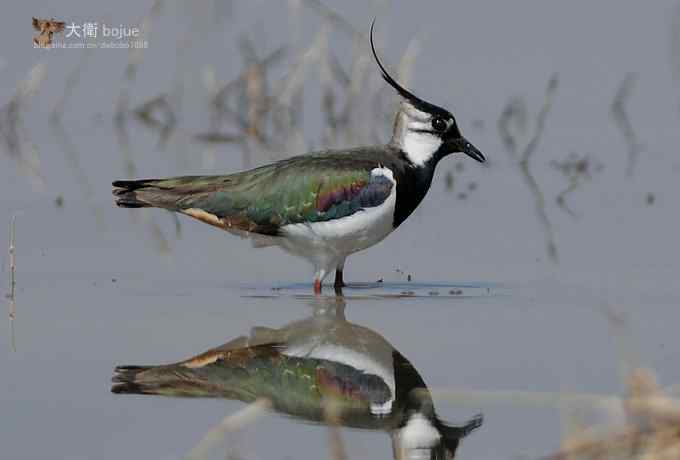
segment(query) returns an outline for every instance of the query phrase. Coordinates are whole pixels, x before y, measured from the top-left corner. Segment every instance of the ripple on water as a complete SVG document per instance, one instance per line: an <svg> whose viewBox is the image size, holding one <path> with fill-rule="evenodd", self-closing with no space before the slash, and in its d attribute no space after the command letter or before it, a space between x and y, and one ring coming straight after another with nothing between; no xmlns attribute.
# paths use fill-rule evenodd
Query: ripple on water
<svg viewBox="0 0 680 460"><path fill-rule="evenodd" d="M350 283L342 289L341 293L336 293L332 285L324 287L323 296L333 296L340 294L347 298L372 299L417 298L473 298L492 297L502 295L503 286L495 283L482 282L438 283L416 282L371 282L369 283ZM282 297L311 298L316 297L312 292L312 285L304 283L295 283L271 287L247 287L242 297L253 298L278 298Z"/></svg>

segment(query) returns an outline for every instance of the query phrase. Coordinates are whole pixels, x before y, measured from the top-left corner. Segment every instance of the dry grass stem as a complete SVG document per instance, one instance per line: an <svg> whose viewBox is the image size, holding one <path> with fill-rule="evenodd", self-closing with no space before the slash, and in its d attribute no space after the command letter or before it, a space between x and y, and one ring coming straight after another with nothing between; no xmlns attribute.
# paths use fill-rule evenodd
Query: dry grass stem
<svg viewBox="0 0 680 460"><path fill-rule="evenodd" d="M16 318L16 241L16 216L14 215L10 219L9 234L9 246L8 250L9 256L9 283L8 304L8 312L10 331L10 346L12 351L16 351L16 347L14 321Z"/></svg>
<svg viewBox="0 0 680 460"><path fill-rule="evenodd" d="M517 159L517 152L519 148L518 143L518 138L520 134L524 134L527 128L529 115L529 111L526 102L524 98L515 96L510 98L500 115L497 124L501 141L513 159Z"/></svg>
<svg viewBox="0 0 680 460"><path fill-rule="evenodd" d="M158 148L163 149L167 144L175 128L177 122L177 118L166 94L162 94L143 103L132 111L136 118L146 126L159 132Z"/></svg>
<svg viewBox="0 0 680 460"><path fill-rule="evenodd" d="M285 54L285 47L280 47L261 59L254 50L254 46L248 38L243 37L240 42L240 48L245 68L237 78L217 89L215 83L208 81L208 88L212 95L211 103L212 109L210 130L205 133L195 135L194 138L203 142L215 143L219 142L238 143L241 148L244 167L249 168L252 162L251 150L248 144L249 139L253 140L258 147L267 147L270 142L270 136L264 132L268 125L268 116L272 112L274 102L270 94L268 82L268 73L274 65L278 63ZM223 132L225 125L237 134ZM245 109L246 116L242 115Z"/></svg>
<svg viewBox="0 0 680 460"><path fill-rule="evenodd" d="M673 72L673 77L678 81L680 81L680 3L676 5L671 26L671 61Z"/></svg>
<svg viewBox="0 0 680 460"><path fill-rule="evenodd" d="M201 133L197 133L192 137L197 141L209 144L236 143L241 142L244 140L242 136L237 135L225 134L218 132L205 132Z"/></svg>
<svg viewBox="0 0 680 460"><path fill-rule="evenodd" d="M345 33L354 39L361 41L366 37L354 27L349 21L334 10L318 0L302 0L303 4L313 11L317 13L337 29Z"/></svg>
<svg viewBox="0 0 680 460"><path fill-rule="evenodd" d="M546 460L570 460L635 459L656 460L677 459L680 455L680 401L669 397L659 387L652 373L644 369L636 369L631 373L627 383L627 395L623 402L627 422L618 428L595 427L565 439L561 448L557 453L546 457Z"/></svg>
<svg viewBox="0 0 680 460"><path fill-rule="evenodd" d="M142 220L147 222L147 225L150 230L152 239L155 241L157 250L160 254L167 255L171 253L171 247L169 242L164 233L162 228L156 221L154 217L146 218L144 216Z"/></svg>
<svg viewBox="0 0 680 460"><path fill-rule="evenodd" d="M591 180L594 173L599 172L603 169L603 165L587 155L579 155L575 153L570 153L565 159L558 161L551 161L550 165L567 179L568 183L567 187L560 192L556 198L557 206L574 218L578 217L577 213L570 208L567 202L568 196L581 188L583 184Z"/></svg>
<svg viewBox="0 0 680 460"><path fill-rule="evenodd" d="M592 394L503 391L479 391L460 389L433 389L432 394L436 399L462 405L478 406L482 404L510 404L528 407L553 408L559 410L566 408L580 408L600 411L613 419L624 423L588 427L579 422L577 430L565 438L559 451L546 457L545 460L577 460L636 459L655 460L676 459L680 453L680 400L668 395L668 391L659 387L653 375L645 369L636 369L628 376L626 396L622 397Z"/></svg>
<svg viewBox="0 0 680 460"><path fill-rule="evenodd" d="M522 99L514 98L510 100L501 114L498 121L498 128L502 141L508 150L512 158L516 160L522 177L527 185L534 199L534 204L537 217L543 229L545 237L546 251L550 261L558 262L558 252L551 221L547 213L545 197L531 169L531 160L542 138L545 128L547 117L552 107L559 81L557 75L553 75L548 82L542 107L536 118L533 134L520 152L519 146L518 135L512 131L522 131L525 125L526 107Z"/></svg>
<svg viewBox="0 0 680 460"><path fill-rule="evenodd" d="M558 79L556 74L549 81L547 87L543 106L537 117L536 125L534 134L522 153L519 158L519 165L525 180L531 191L534 197L536 213L543 227L546 239L546 248L548 256L553 262L558 262L558 253L551 222L547 214L545 199L541 189L530 169L530 160L536 149L544 131L547 116L552 106L554 98L558 85Z"/></svg>
<svg viewBox="0 0 680 460"><path fill-rule="evenodd" d="M106 230L106 226L102 211L94 202L95 190L85 170L81 164L79 151L76 145L72 140L62 123L61 118L57 117L50 120L50 130L55 139L57 144L64 154L67 164L73 173L76 182L83 198L94 215L98 229L102 231Z"/></svg>
<svg viewBox="0 0 680 460"><path fill-rule="evenodd" d="M14 94L8 102L0 108L0 138L3 142L7 154L16 161L22 169L26 171L37 187L42 188L44 184L44 179L40 172L40 165L35 145L31 142L29 134L24 123L23 114L29 99L36 94L42 82L47 77L47 64L40 62L31 68L27 77L19 83Z"/></svg>
<svg viewBox="0 0 680 460"><path fill-rule="evenodd" d="M136 174L136 166L133 158L130 140L127 129L128 98L126 93L120 95L117 104L116 110L113 121L114 127L114 131L123 161L123 166L124 174L128 177L134 177Z"/></svg>
<svg viewBox="0 0 680 460"><path fill-rule="evenodd" d="M94 214L97 225L100 230L106 230L105 222L100 208L94 204L93 199L95 192L91 182L85 170L81 164L79 150L69 135L62 122L66 106L74 91L80 81L80 77L88 61L92 55L93 49L86 49L81 58L73 70L68 74L62 95L55 105L49 116L49 125L52 133L64 155L68 166L72 170L75 180L79 187L83 198Z"/></svg>
<svg viewBox="0 0 680 460"><path fill-rule="evenodd" d="M129 177L136 177L136 166L134 162L130 141L127 129L127 93L123 92L117 103L124 105L118 108L114 117L114 129L116 137L123 159L125 174ZM161 228L147 213L139 213L130 213L132 221L137 223L141 214L141 224L149 228L152 237L156 244L157 251L162 254L168 254L170 251L170 245Z"/></svg>
<svg viewBox="0 0 680 460"><path fill-rule="evenodd" d="M211 429L195 447L185 456L185 460L201 460L207 458L209 452L215 448L225 437L227 433L238 431L258 418L271 407L271 402L266 399L259 399L237 412L224 418L218 425Z"/></svg>
<svg viewBox="0 0 680 460"><path fill-rule="evenodd" d="M124 166L124 170L128 177L135 177L136 169L131 151L128 133L127 132L127 122L129 111L130 92L136 78L137 72L143 61L144 54L142 48L130 48L128 55L128 61L125 68L119 93L116 103L116 107L113 119L114 128L123 159ZM155 0L148 13L141 18L140 22L141 39L148 39L150 35L153 21L161 15L164 0Z"/></svg>
<svg viewBox="0 0 680 460"><path fill-rule="evenodd" d="M329 28L336 30L348 22L319 2L302 0L290 4L289 15L300 15L300 6L310 7L327 19L315 37L296 57L283 77L277 81L272 80L274 66L284 55L285 48L281 47L261 59L256 52L254 42L246 36L239 41L244 70L235 79L220 86L213 71L209 68L204 75L204 85L210 93L212 110L210 128L191 137L195 140L209 144L232 143L240 145L245 169L251 166L251 152L262 152L273 161L314 148L311 144L320 143L320 148L329 148L366 142L375 131L375 124L383 125L381 116L377 121L366 110L364 93L368 90L369 62L365 52L354 52L348 72L328 47ZM320 138L307 142L302 130L305 86L309 69L319 69L323 125ZM415 41L402 62L402 69L411 66L415 50ZM356 38L362 36L355 31L348 33Z"/></svg>
<svg viewBox="0 0 680 460"><path fill-rule="evenodd" d="M566 405L600 409L606 413L623 416L623 399L616 396L586 393L548 392L516 391L482 391L457 388L430 388L431 394L435 399L463 406L472 406L476 407L482 404L507 404L525 407L533 407L561 409Z"/></svg>
<svg viewBox="0 0 680 460"><path fill-rule="evenodd" d="M94 49L90 48L86 48L82 53L79 61L71 72L66 76L63 93L54 106L50 114L50 122L54 122L55 119L61 121L68 101L72 96L77 86L79 85L82 73L93 54Z"/></svg>
<svg viewBox="0 0 680 460"><path fill-rule="evenodd" d="M347 460L347 455L340 431L341 422L340 417L340 412L339 402L331 398L329 398L324 401L324 419L329 431L329 442L330 458L333 460Z"/></svg>
<svg viewBox="0 0 680 460"><path fill-rule="evenodd" d="M626 171L626 176L630 178L633 176L639 155L642 150L642 146L638 139L630 119L627 112L627 105L637 82L637 78L635 74L629 72L624 78L620 86L615 95L610 108L611 115L615 123L622 133L628 147L628 151Z"/></svg>

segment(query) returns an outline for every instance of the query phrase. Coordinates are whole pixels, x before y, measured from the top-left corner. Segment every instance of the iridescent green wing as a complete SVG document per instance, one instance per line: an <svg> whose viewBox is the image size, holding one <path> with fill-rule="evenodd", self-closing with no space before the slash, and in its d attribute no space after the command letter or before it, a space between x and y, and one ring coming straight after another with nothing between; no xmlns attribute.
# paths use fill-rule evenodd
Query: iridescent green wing
<svg viewBox="0 0 680 460"><path fill-rule="evenodd" d="M265 234L276 234L280 227L288 224L325 222L349 216L364 209L381 205L391 193L393 182L383 175L371 173L371 164L353 161L343 161L337 157L327 158L321 156L307 158L303 157L241 173L228 176L185 178L172 179L157 185L185 191L176 203L177 210L190 214L213 216L227 226Z"/></svg>

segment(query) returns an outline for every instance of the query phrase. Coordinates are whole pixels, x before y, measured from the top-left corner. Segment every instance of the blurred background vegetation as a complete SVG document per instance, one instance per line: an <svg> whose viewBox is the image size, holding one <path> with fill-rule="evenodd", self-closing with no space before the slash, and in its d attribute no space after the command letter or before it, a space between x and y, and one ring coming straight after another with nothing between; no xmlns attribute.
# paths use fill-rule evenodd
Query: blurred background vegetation
<svg viewBox="0 0 680 460"><path fill-rule="evenodd" d="M382 82L369 54L367 33L371 18L377 16L377 46L399 81L424 98L454 110L463 131L491 160L483 169L457 158L442 164L434 187L439 190L437 205L464 220L485 213L485 227L495 226L487 244L511 268L518 252L521 263L547 262L531 274L561 266L575 273L593 263L601 272L644 259L653 270L641 271L644 285L661 269L668 280L677 276L677 213L680 58L680 4L670 0L643 7L633 2L491 2L353 2L348 5L316 0L273 2L228 0L127 2L107 5L72 0L55 6L30 1L13 6L17 21L3 25L0 59L0 159L5 220L40 206L82 208L103 233L108 229L109 184L112 179L238 170L313 150L386 142L398 98ZM621 377L626 386L622 399L561 395L568 402L603 402L615 406L611 419L592 427L570 411L562 449L547 458L627 458L680 459L680 408L675 387L661 388L651 373L630 365ZM31 49L31 17L140 26L147 49ZM139 214L132 219L158 253L169 254L183 234L182 222L173 216ZM506 397L541 404L545 395L510 395ZM614 336L621 336L621 316L609 315ZM495 398L496 394L448 394L452 398ZM54 41L68 41L62 32L55 32ZM619 215L634 215L624 225ZM519 269L518 279L531 277Z"/></svg>

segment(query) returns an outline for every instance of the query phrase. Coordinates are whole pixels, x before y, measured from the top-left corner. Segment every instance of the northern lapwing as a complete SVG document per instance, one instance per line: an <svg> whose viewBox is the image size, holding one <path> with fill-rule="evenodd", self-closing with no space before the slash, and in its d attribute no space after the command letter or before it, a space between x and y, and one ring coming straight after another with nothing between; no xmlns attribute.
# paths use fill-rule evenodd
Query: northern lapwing
<svg viewBox="0 0 680 460"><path fill-rule="evenodd" d="M277 329L262 327L253 328L249 336L242 336L194 357L172 364L152 366L121 366L116 368L111 392L119 394L152 394L179 397L216 397L252 402L258 399L269 400L274 411L306 421L325 423L331 420L348 427L384 431L390 435L395 459L425 458L430 459L453 459L461 438L482 425L482 416L478 415L460 426L450 425L437 416L430 392L422 377L408 360L377 331L346 321L344 313L345 304L341 297L320 299L312 316Z"/></svg>
<svg viewBox="0 0 680 460"><path fill-rule="evenodd" d="M193 176L113 182L117 206L130 208L157 207L187 215L230 232L251 238L256 247L277 245L290 253L308 259L314 266L314 293L320 293L323 280L335 269L335 288L344 287L343 272L346 259L349 255L377 244L398 227L415 210L430 188L436 166L442 158L452 153L463 153L480 162L486 161L484 155L463 137L452 113L419 98L396 82L388 73L378 57L373 43L373 23L370 30L370 43L373 55L384 80L397 91L403 100L395 117L392 137L389 144L348 149L313 152L235 174L211 176Z"/></svg>

